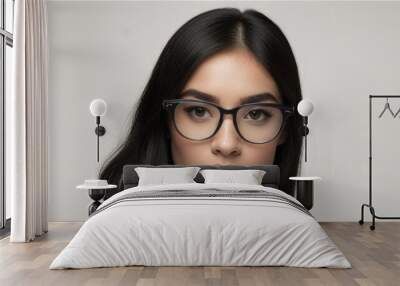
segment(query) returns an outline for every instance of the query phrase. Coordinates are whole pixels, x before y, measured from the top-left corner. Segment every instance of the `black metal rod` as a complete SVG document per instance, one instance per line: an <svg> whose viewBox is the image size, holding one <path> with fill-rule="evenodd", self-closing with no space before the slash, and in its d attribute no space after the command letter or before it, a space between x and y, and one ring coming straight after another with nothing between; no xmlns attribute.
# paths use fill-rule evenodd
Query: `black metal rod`
<svg viewBox="0 0 400 286"><path fill-rule="evenodd" d="M97 162L99 162L99 141L100 125L100 116L96 116L96 122L97 126L96 130L97 138Z"/></svg>
<svg viewBox="0 0 400 286"><path fill-rule="evenodd" d="M305 137L305 162L307 162L307 134Z"/></svg>
<svg viewBox="0 0 400 286"><path fill-rule="evenodd" d="M369 102L369 205L372 206L372 98L370 95Z"/></svg>
<svg viewBox="0 0 400 286"><path fill-rule="evenodd" d="M308 117L306 116L304 117L303 118L303 125L305 137L305 162L307 162L307 139L308 131L307 127L308 121Z"/></svg>
<svg viewBox="0 0 400 286"><path fill-rule="evenodd" d="M399 98L400 96L398 95L370 95L370 98Z"/></svg>
<svg viewBox="0 0 400 286"><path fill-rule="evenodd" d="M97 126L97 162L99 162L99 123Z"/></svg>

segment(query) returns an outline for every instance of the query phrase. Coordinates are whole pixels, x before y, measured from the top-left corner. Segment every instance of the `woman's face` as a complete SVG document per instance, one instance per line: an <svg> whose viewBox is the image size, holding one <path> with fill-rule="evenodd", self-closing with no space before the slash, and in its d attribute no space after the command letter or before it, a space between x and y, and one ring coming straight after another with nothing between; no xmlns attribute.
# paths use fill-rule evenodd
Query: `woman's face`
<svg viewBox="0 0 400 286"><path fill-rule="evenodd" d="M241 100L252 95L263 93L271 93L273 98L262 99L258 102L283 103L276 84L268 72L247 49L237 49L221 52L209 58L200 65L186 84L182 91L195 90L214 96L216 104L226 109L230 109L240 105ZM194 141L181 136L170 122L171 150L174 164L189 165L193 164L216 165L252 165L273 164L277 145L283 143L283 132L272 141L264 144L253 144L242 139L235 128L232 115L226 114L218 131L213 137L200 141ZM188 94L181 97L187 99L200 99L195 95Z"/></svg>

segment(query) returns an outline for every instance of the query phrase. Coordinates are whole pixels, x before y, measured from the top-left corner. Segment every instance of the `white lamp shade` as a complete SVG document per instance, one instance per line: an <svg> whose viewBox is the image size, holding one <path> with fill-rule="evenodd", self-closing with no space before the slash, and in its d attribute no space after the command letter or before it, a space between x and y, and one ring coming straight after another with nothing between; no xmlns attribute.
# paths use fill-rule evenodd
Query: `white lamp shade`
<svg viewBox="0 0 400 286"><path fill-rule="evenodd" d="M93 116L104 116L106 112L107 108L107 105L105 101L101 99L95 99L91 101L90 106L90 111Z"/></svg>
<svg viewBox="0 0 400 286"><path fill-rule="evenodd" d="M307 99L302 99L298 104L297 109L300 115L301 114L303 116L309 116L313 111L313 105L311 101Z"/></svg>

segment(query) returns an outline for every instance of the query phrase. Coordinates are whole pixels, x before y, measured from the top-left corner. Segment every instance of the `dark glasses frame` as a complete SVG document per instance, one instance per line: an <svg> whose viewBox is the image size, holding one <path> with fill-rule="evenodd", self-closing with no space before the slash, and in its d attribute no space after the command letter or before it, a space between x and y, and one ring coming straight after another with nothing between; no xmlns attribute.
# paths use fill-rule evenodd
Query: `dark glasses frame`
<svg viewBox="0 0 400 286"><path fill-rule="evenodd" d="M272 141L279 135L286 124L289 117L293 115L295 111L294 106L286 106L281 104L260 102L261 103L253 103L243 104L234 108L230 109L226 109L214 103L206 101L201 100L189 99L170 99L162 101L162 108L170 113L175 128L180 135L190 140L197 141L201 141L206 140L214 136L219 130L222 124L225 114L232 114L235 128L240 137L247 142L255 144L264 144L268 143ZM271 139L267 141L263 142L254 142L250 141L243 136L240 131L238 127L237 120L237 113L242 107L251 106L255 105L260 106L267 106L277 108L281 110L283 117L282 123L280 128L276 135ZM220 116L219 121L215 130L211 135L203 139L193 139L188 137L181 133L181 132L176 125L175 118L175 109L179 103L199 103L211 105L215 107L219 110Z"/></svg>

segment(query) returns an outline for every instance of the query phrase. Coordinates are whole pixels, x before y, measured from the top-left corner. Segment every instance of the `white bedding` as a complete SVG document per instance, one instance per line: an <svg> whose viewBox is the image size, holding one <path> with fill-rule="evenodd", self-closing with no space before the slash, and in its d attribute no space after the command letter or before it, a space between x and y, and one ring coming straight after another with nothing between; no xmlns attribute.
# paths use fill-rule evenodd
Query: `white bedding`
<svg viewBox="0 0 400 286"><path fill-rule="evenodd" d="M297 200L279 190L261 185L188 183L182 184L139 186L127 189L109 198L101 204L95 214L88 219L69 243L51 263L49 269L108 267L134 265L157 266L211 266L277 266L351 268L350 263L313 217L293 206L279 201L250 197L196 197L146 198L127 200L120 199L146 191L189 190L204 192L208 190L219 191L259 190L285 197L295 203L300 204Z"/></svg>

